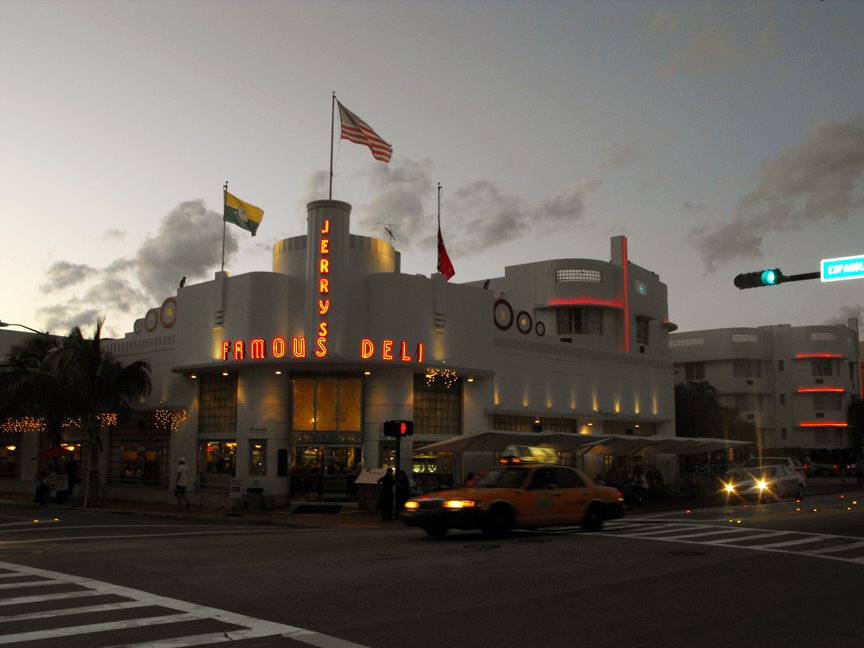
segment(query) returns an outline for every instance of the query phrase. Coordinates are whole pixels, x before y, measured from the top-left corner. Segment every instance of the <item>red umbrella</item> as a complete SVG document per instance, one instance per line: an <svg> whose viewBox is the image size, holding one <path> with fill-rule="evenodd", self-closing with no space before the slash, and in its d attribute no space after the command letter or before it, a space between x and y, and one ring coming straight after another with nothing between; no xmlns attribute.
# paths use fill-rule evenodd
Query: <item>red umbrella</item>
<svg viewBox="0 0 864 648"><path fill-rule="evenodd" d="M70 450L61 446L62 447L53 447L45 449L32 458L32 460L46 460L71 454L75 451L74 450Z"/></svg>

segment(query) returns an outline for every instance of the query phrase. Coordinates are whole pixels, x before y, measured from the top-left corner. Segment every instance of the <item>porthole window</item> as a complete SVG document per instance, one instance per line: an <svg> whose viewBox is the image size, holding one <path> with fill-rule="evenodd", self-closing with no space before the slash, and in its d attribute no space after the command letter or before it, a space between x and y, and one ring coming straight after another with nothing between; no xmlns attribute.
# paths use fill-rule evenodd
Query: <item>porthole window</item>
<svg viewBox="0 0 864 648"><path fill-rule="evenodd" d="M514 318L513 310L510 304L505 299L498 299L494 305L494 322L497 328L501 330L507 330L512 326Z"/></svg>
<svg viewBox="0 0 864 648"><path fill-rule="evenodd" d="M522 311L518 314L517 321L517 327L520 332L524 334L528 334L532 329L533 321L530 315L526 311Z"/></svg>

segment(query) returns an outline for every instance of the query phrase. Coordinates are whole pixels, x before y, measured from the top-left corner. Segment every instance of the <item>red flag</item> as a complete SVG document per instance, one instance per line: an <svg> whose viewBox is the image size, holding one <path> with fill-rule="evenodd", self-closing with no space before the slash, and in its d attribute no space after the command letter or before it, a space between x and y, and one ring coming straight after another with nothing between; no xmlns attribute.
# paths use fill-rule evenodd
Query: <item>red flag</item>
<svg viewBox="0 0 864 648"><path fill-rule="evenodd" d="M438 259L437 268L438 272L444 275L447 281L455 275L455 271L451 261L447 253L443 240L440 227L439 225L438 232Z"/></svg>
<svg viewBox="0 0 864 648"><path fill-rule="evenodd" d="M385 163L389 162L392 156L392 146L386 142L366 123L346 108L337 100L340 115L341 139L345 139L358 144L368 146L374 158Z"/></svg>

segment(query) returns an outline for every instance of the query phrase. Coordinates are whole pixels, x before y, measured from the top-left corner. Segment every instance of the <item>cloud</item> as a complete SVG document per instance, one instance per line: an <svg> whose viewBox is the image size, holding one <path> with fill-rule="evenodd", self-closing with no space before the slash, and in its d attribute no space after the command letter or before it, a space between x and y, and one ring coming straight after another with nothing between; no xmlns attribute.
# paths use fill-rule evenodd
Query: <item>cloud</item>
<svg viewBox="0 0 864 648"><path fill-rule="evenodd" d="M721 15L711 3L699 5L693 4L687 10L675 12L660 8L652 17L647 27L653 38L666 49L658 68L658 74L666 78L687 75L712 75L723 74L770 58L777 52L778 36L773 25L764 21L760 23L759 11L743 5L740 11Z"/></svg>
<svg viewBox="0 0 864 648"><path fill-rule="evenodd" d="M822 120L813 124L799 146L789 148L774 159L762 163L754 190L737 200L732 222L715 227L693 230L694 239L702 254L707 270L713 270L722 264L738 258L752 258L762 256L762 239L769 234L821 225L826 221L842 222L859 215L864 203L864 112L844 123Z"/></svg>
<svg viewBox="0 0 864 648"><path fill-rule="evenodd" d="M604 159L601 164L601 168L611 168L620 169L625 168L635 163L639 157L636 148L633 144L629 143L618 143L607 146L604 152Z"/></svg>
<svg viewBox="0 0 864 648"><path fill-rule="evenodd" d="M186 276L188 281L208 278L213 268L221 264L222 216L206 209L202 200L182 202L162 219L157 235L146 239L135 256L138 278L144 290L151 298L159 300L173 293L181 277ZM230 258L239 248L233 230L226 238L226 258Z"/></svg>
<svg viewBox="0 0 864 648"><path fill-rule="evenodd" d="M381 237L384 225L391 227L402 245L410 247L412 243L418 243L431 224L435 222L437 206L437 183L432 178L433 165L430 160L401 159L386 165L378 164L368 167L366 179L371 185L369 194L374 196L372 202L360 206L357 210L357 220L359 227L377 237ZM436 205L430 209L427 205Z"/></svg>
<svg viewBox="0 0 864 648"><path fill-rule="evenodd" d="M603 183L598 179L585 179L564 188L552 198L533 205L519 197L503 191L493 181L479 180L458 187L442 186L442 224L449 251L464 254L512 241L531 231L547 229L551 226L568 225L584 222L585 198ZM434 179L434 166L429 159L415 160L403 158L388 165L374 165L364 172L373 200L355 209L357 227L379 238L385 236L384 227L391 227L396 237L396 246L402 250L434 246L437 233L437 183Z"/></svg>
<svg viewBox="0 0 864 648"><path fill-rule="evenodd" d="M47 281L42 289L54 295L53 304L38 310L51 329L64 332L79 325L86 331L88 326L94 326L98 317L106 316L106 335L117 335L131 328L130 320L142 316L149 308L175 293L181 277L186 276L188 281L206 279L221 264L222 216L207 209L201 199L181 203L162 218L156 235L147 237L132 258L119 257L100 269L63 260L53 264L46 273ZM228 229L225 241L225 261L230 260L239 247L235 234Z"/></svg>
<svg viewBox="0 0 864 648"><path fill-rule="evenodd" d="M304 211L306 206L310 201L323 199L329 194L329 173L325 170L318 170L311 174L307 179L303 194L303 202L301 207Z"/></svg>
<svg viewBox="0 0 864 648"><path fill-rule="evenodd" d="M65 289L85 281L95 273L97 272L95 268L84 264L76 264L66 261L57 261L50 266L46 272L47 282L41 286L41 289L46 292Z"/></svg>
<svg viewBox="0 0 864 648"><path fill-rule="evenodd" d="M864 305L845 305L840 307L837 315L826 320L822 324L829 325L846 325L849 319L856 319L859 323L859 330L864 334L864 329L861 329L860 324L864 324Z"/></svg>
<svg viewBox="0 0 864 648"><path fill-rule="evenodd" d="M106 240L113 241L121 241L125 240L127 233L125 230L115 229L106 230L103 234L103 236Z"/></svg>

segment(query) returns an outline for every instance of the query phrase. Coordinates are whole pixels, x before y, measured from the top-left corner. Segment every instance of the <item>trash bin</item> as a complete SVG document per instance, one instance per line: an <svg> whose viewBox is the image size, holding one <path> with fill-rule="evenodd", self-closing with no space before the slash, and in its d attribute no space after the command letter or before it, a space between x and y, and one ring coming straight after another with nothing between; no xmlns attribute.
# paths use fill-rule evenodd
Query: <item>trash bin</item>
<svg viewBox="0 0 864 648"><path fill-rule="evenodd" d="M259 511L263 510L263 492L265 490L261 487L250 487L246 489L247 510L252 511Z"/></svg>

